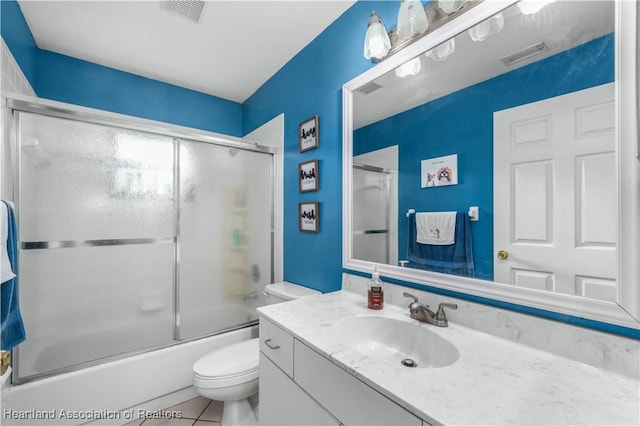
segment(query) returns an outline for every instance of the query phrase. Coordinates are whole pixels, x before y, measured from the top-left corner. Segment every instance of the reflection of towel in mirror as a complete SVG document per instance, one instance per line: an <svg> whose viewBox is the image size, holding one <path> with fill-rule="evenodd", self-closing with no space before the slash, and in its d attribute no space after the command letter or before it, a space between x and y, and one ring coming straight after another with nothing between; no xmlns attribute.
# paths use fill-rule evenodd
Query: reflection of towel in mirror
<svg viewBox="0 0 640 426"><path fill-rule="evenodd" d="M415 216L417 236L416 241L421 244L444 245L450 245L455 243L456 212L432 212L428 213L416 213Z"/></svg>
<svg viewBox="0 0 640 426"><path fill-rule="evenodd" d="M19 306L18 293L18 279L15 275L9 279L5 281L4 270L0 290L0 349L5 350L9 350L18 344L25 340L25 331ZM12 210L9 205L3 202L1 207L6 210L7 214L6 216L7 220L2 223L3 227L7 227L7 234L3 234L8 238L0 240L0 244L5 245L12 272L16 270L17 254L17 235L15 218Z"/></svg>
<svg viewBox="0 0 640 426"><path fill-rule="evenodd" d="M416 215L413 213L409 215L409 224L407 258L410 262L405 266L431 271L465 276L474 277L475 273L471 233L471 225L469 217L466 212L457 212L455 215L456 220L455 229L455 244L443 245L421 244L417 242Z"/></svg>

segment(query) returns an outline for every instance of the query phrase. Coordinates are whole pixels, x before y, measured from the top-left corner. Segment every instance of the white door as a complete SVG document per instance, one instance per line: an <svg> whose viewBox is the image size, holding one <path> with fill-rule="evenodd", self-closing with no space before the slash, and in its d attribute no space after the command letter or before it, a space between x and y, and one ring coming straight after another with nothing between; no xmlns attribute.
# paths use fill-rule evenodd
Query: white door
<svg viewBox="0 0 640 426"><path fill-rule="evenodd" d="M581 296L601 300L616 301L617 186L614 137L615 131L614 87L612 83L494 113L494 272L496 281L517 286Z"/></svg>

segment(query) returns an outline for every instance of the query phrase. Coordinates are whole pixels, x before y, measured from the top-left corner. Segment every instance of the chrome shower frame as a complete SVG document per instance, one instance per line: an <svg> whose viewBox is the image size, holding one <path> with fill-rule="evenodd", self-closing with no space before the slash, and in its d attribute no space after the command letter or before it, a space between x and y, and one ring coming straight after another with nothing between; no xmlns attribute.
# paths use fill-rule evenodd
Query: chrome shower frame
<svg viewBox="0 0 640 426"><path fill-rule="evenodd" d="M12 181L7 185L3 183L3 190L10 193L2 195L11 199L14 203L18 225L20 220L20 177L19 120L17 112L26 112L75 121L121 128L173 138L174 160L174 211L174 237L131 239L42 242L31 242L21 243L20 249L29 249L109 246L133 244L158 244L173 243L175 248L174 259L173 295L174 303L173 341L169 344L123 353L85 362L22 378L17 376L19 357L19 347L12 349L13 369L12 384L20 384L101 364L107 361L113 361L205 338L256 325L257 320L211 333L184 339L180 336L180 205L180 146L182 141L208 144L264 154L270 156L270 252L270 282L274 282L275 272L275 237L274 233L275 221L274 211L275 205L275 149L255 143L244 142L239 138L166 123L53 101L44 100L18 95L12 95L2 98L2 107L6 108L5 124L10 126L7 140L2 141L2 148L9 158L3 165L8 163L10 171L2 172L2 177Z"/></svg>

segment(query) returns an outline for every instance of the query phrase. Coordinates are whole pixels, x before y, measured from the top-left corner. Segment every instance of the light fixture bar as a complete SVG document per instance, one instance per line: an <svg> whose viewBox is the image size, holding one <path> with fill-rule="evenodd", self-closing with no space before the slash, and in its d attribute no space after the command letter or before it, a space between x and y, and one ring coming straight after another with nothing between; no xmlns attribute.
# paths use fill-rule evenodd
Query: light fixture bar
<svg viewBox="0 0 640 426"><path fill-rule="evenodd" d="M433 1L425 7L425 12L427 16L428 24L428 29L424 32L413 37L401 43L398 43L397 27L388 32L391 43L391 48L386 56L381 60L384 60L411 44L438 29L447 23L465 13L482 2L481 0L478 1L468 1L457 11L450 13L445 12L439 5L438 1Z"/></svg>

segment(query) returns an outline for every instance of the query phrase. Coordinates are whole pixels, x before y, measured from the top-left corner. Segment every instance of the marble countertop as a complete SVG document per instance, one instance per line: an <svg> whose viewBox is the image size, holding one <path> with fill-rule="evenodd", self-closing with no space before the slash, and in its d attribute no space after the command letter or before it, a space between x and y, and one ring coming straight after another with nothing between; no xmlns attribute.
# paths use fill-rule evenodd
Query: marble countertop
<svg viewBox="0 0 640 426"><path fill-rule="evenodd" d="M311 296L285 303L259 308L260 313L290 332L297 338L336 364L417 416L432 424L515 424L519 425L564 424L596 424L601 425L624 424L640 425L640 386L637 380L582 364L559 356L473 330L451 323L445 328L419 323L409 317L408 309L388 304L380 311L369 310L363 297L347 290L323 295ZM371 358L335 338L335 323L350 317L370 315L388 317L424 326L456 346L460 354L458 360L449 366L436 368L407 368Z"/></svg>

